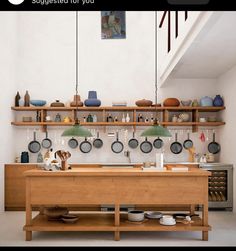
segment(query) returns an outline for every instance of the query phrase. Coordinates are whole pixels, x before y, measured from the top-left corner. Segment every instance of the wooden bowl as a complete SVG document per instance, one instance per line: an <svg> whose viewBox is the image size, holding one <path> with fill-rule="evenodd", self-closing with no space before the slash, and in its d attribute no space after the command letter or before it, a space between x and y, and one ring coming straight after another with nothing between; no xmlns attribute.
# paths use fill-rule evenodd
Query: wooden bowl
<svg viewBox="0 0 236 251"><path fill-rule="evenodd" d="M67 208L63 207L49 207L51 208L46 208L44 209L44 213L48 218L50 220L54 219L58 219L63 215L68 214L68 212L69 212Z"/></svg>
<svg viewBox="0 0 236 251"><path fill-rule="evenodd" d="M163 105L163 106L170 107L175 107L180 105L180 101L176 98L168 98L164 100Z"/></svg>
<svg viewBox="0 0 236 251"><path fill-rule="evenodd" d="M143 100L139 100L135 102L136 105L142 107L152 106L152 102L153 103L151 100L141 99Z"/></svg>

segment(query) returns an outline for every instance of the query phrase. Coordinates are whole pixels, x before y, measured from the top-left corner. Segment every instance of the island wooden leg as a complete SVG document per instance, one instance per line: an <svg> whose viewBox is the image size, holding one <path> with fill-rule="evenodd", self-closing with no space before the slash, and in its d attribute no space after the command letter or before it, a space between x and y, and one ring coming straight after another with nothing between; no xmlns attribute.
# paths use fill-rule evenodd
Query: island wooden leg
<svg viewBox="0 0 236 251"><path fill-rule="evenodd" d="M203 205L202 218L203 226L208 226L208 201L207 203ZM208 241L208 231L202 231L202 240L204 241Z"/></svg>
<svg viewBox="0 0 236 251"><path fill-rule="evenodd" d="M115 226L118 227L120 226L120 206L121 205L117 204L115 206ZM115 241L119 241L120 239L120 231L115 231L114 235L114 239Z"/></svg>
<svg viewBox="0 0 236 251"><path fill-rule="evenodd" d="M192 216L195 212L195 205L192 205L191 203L190 208L190 213Z"/></svg>
<svg viewBox="0 0 236 251"><path fill-rule="evenodd" d="M42 215L44 215L44 206L40 206L39 210L39 214Z"/></svg>
<svg viewBox="0 0 236 251"><path fill-rule="evenodd" d="M32 209L31 205L30 190L30 182L28 178L26 178L26 227L30 226L31 225L32 217ZM26 233L25 240L27 241L31 241L32 239L32 231L26 231Z"/></svg>

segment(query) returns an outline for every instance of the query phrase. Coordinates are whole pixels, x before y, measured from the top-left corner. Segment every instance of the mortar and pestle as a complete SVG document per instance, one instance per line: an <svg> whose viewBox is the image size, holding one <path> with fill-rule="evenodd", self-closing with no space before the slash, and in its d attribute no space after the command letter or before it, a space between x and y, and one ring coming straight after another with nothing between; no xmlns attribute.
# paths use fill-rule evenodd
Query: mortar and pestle
<svg viewBox="0 0 236 251"><path fill-rule="evenodd" d="M55 155L58 155L59 159L60 157L61 163L61 169L62 171L66 171L66 170L70 169L68 164L67 162L67 158L68 160L71 156L71 153L67 151L68 152L66 152L62 150L57 150L59 151L55 152Z"/></svg>

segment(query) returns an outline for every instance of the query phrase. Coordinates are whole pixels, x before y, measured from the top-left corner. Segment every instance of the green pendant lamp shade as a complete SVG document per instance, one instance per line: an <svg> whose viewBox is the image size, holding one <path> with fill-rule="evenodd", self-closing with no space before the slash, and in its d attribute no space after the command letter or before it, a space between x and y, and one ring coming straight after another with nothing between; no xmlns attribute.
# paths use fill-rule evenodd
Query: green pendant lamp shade
<svg viewBox="0 0 236 251"><path fill-rule="evenodd" d="M80 125L78 120L77 120L74 125L70 128L64 131L61 136L76 137L92 137L92 135L90 131Z"/></svg>
<svg viewBox="0 0 236 251"><path fill-rule="evenodd" d="M170 137L172 136L168 129L163 127L160 125L159 124L157 118L157 13L155 10L155 100L156 106L155 104L156 110L156 117L153 125L142 132L141 136L146 137Z"/></svg>
<svg viewBox="0 0 236 251"><path fill-rule="evenodd" d="M71 128L67 129L63 132L61 136L76 137L92 137L92 136L91 132L87 129L81 126L79 121L77 117L78 104L78 100L76 98L76 106L75 119L75 123ZM78 12L76 12L76 95L78 95Z"/></svg>
<svg viewBox="0 0 236 251"><path fill-rule="evenodd" d="M141 136L146 137L170 137L172 136L168 129L165 128L160 125L156 122L153 123L155 124L144 131L142 132Z"/></svg>

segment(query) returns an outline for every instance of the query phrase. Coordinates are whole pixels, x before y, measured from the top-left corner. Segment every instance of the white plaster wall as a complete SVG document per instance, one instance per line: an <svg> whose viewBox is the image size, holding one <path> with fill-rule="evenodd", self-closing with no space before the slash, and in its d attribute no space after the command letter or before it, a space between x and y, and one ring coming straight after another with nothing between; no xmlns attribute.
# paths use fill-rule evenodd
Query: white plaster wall
<svg viewBox="0 0 236 251"><path fill-rule="evenodd" d="M0 85L1 89L0 100L0 115L1 119L0 128L1 132L0 137L1 146L0 155L0 211L4 210L4 163L12 161L13 148L14 142L14 134L11 126L12 114L10 108L12 104L12 101L15 95L15 75L16 43L16 14L12 12L1 12L0 15L0 67L0 77L1 81Z"/></svg>
<svg viewBox="0 0 236 251"><path fill-rule="evenodd" d="M6 55L0 59L0 65L4 68L5 82L9 88L1 99L3 110L1 114L4 119L0 126L4 132L3 144L9 150L1 156L2 163L13 162L16 156L19 156L21 152L27 150L28 143L32 140L33 128L10 127L11 115L10 106L14 104L14 97L18 89L22 97L27 89L32 99L45 99L49 104L57 98L66 103L72 100L75 90L75 14L71 12L18 12L14 20L9 12L0 16L4 24L0 32L1 49L5 48L4 52ZM154 100L154 17L152 12L127 12L127 38L123 40L101 40L100 17L100 12L82 12L80 16L80 45L79 90L82 100L86 98L89 90L96 90L103 105L111 105L112 101L126 100L130 106L138 99L144 98ZM127 158L123 154L113 154L109 148L114 138L107 138L107 132L114 131L118 128L111 127L104 133L102 127L101 136L104 140L104 147L100 150L93 149L90 154L83 154L76 150L68 149L67 140L60 137L63 128L51 127L48 132L53 141L53 150L62 149L71 151L72 155L71 162L127 162ZM180 99L197 98L207 95L214 97L217 93L215 87L215 80L200 80L187 79L183 80L172 80L164 87L158 90L158 101L162 102L166 97L176 97ZM185 161L189 158L186 150L179 155L170 154L169 148L172 139L165 141L165 161ZM142 162L148 160L154 161L156 150L149 154L144 154L139 149L131 151L131 162ZM197 152L202 153L206 152L207 142L204 144L199 141L199 132L190 137L195 143ZM183 142L186 138L186 134L182 130L179 134L179 141ZM130 128L124 128L120 132L121 140L124 141L124 129L129 129L129 138L131 134ZM38 130L37 139L40 141L46 136ZM35 163L37 155L30 154L30 161ZM16 30L11 29L15 20L17 24ZM139 128L137 135L145 128ZM10 29L5 29L8 23ZM3 173L0 178L3 180Z"/></svg>
<svg viewBox="0 0 236 251"><path fill-rule="evenodd" d="M222 94L225 102L226 109L223 114L223 118L226 122L226 125L221 128L220 133L220 143L222 148L220 156L221 162L229 163L234 165L234 182L235 184L236 176L235 168L236 166L235 150L236 132L236 127L235 129L236 121L235 111L236 103L235 95L236 91L236 66L230 70L220 77L218 81L218 89L220 94ZM234 184L234 212L236 207L236 187Z"/></svg>
<svg viewBox="0 0 236 251"><path fill-rule="evenodd" d="M145 98L154 100L154 16L152 12L127 12L127 40L101 40L100 12L81 12L79 19L79 34L80 42L79 59L80 63L79 68L79 91L83 101L87 96L88 90L96 90L103 105L111 105L113 101L126 100L129 105L133 105L137 99ZM57 98L66 103L72 99L75 89L75 14L71 12L58 13L54 12L20 12L19 16L20 24L19 50L17 74L17 88L23 95L25 90L29 90L32 99L46 99L49 104ZM108 138L106 134L100 133L105 142L103 149L99 150L94 150L89 154L83 154L76 150L72 150L67 147L67 141L60 138L62 129L50 128L48 133L54 141L54 150L63 148L72 152L71 162L128 162L123 154L113 154L109 148L115 138ZM214 80L176 80L170 80L170 84L159 90L158 95L159 101L163 101L165 97L175 96L181 99L196 98L206 95L215 95ZM16 157L22 151L27 149L28 142L32 140L33 130L24 128L16 128L18 141L15 151ZM142 154L139 149L131 152L132 162L140 162L148 159L154 160L155 150L150 154ZM167 140L166 149L166 161L187 160L188 156L186 151L177 156L168 153L171 141ZM198 152L205 153L206 144L202 144L198 138L198 133L192 136ZM180 131L179 140L184 141L187 135ZM46 136L39 131L38 137L40 141ZM31 153L31 161L36 161L37 155ZM121 140L124 140L124 130L120 131ZM107 132L114 131L118 128L107 128ZM122 128L129 129L129 137L131 137L131 128ZM139 128L138 134L145 128ZM194 87L199 84L198 90Z"/></svg>

